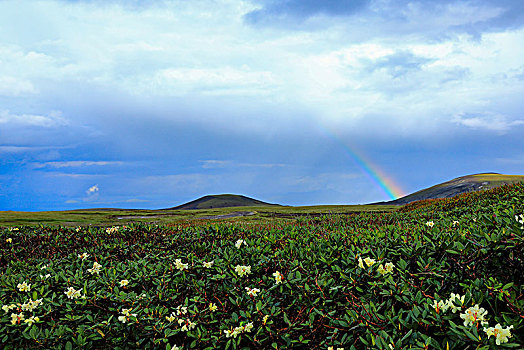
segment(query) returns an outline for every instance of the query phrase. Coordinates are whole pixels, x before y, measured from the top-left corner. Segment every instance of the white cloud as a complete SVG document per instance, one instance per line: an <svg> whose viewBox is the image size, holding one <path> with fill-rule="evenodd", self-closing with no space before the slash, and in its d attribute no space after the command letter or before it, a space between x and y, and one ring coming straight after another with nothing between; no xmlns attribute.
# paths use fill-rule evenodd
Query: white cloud
<svg viewBox="0 0 524 350"><path fill-rule="evenodd" d="M504 133L508 131L512 128L517 127L524 124L524 120L510 120L505 116L496 114L482 113L478 113L480 114L456 115L453 121L458 124L474 129L478 129L491 131L499 133Z"/></svg>
<svg viewBox="0 0 524 350"><path fill-rule="evenodd" d="M51 162L39 163L34 163L33 166L35 168L40 168L49 167L55 168L78 167L102 166L119 166L124 164L124 162L118 161L55 161Z"/></svg>
<svg viewBox="0 0 524 350"><path fill-rule="evenodd" d="M279 168L286 167L286 164L276 163L250 163L238 162L231 160L201 160L202 168L206 169L219 168L229 168L233 167L236 168L240 167L263 168Z"/></svg>
<svg viewBox="0 0 524 350"><path fill-rule="evenodd" d="M34 86L29 80L6 76L0 76L0 96L19 96L29 94L33 94L38 92Z"/></svg>
<svg viewBox="0 0 524 350"><path fill-rule="evenodd" d="M0 111L0 124L16 125L25 126L34 126L48 128L63 126L68 125L69 121L62 116L61 112L57 111L53 111L47 115L21 114L11 114L8 110Z"/></svg>
<svg viewBox="0 0 524 350"><path fill-rule="evenodd" d="M98 185L99 184L95 185L89 188L86 192L88 195L92 195L99 192L99 187Z"/></svg>

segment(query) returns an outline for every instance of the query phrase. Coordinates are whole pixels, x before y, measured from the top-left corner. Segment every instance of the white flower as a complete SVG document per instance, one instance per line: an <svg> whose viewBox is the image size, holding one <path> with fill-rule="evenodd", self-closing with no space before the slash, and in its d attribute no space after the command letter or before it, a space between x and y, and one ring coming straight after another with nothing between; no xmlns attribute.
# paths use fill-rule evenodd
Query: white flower
<svg viewBox="0 0 524 350"><path fill-rule="evenodd" d="M136 318L137 314L132 314L129 312L133 309L122 309L121 314L122 312L122 315L118 317L118 320L123 323L126 323L131 316Z"/></svg>
<svg viewBox="0 0 524 350"><path fill-rule="evenodd" d="M282 283L283 276L282 275L279 271L277 271L273 273L273 275L275 278L275 283L278 284Z"/></svg>
<svg viewBox="0 0 524 350"><path fill-rule="evenodd" d="M244 266L238 265L235 267L235 271L240 277L251 274L251 266Z"/></svg>
<svg viewBox="0 0 524 350"><path fill-rule="evenodd" d="M453 227L454 227L460 224L459 221L453 221Z"/></svg>
<svg viewBox="0 0 524 350"><path fill-rule="evenodd" d="M455 301L457 301L461 303L461 305L465 305L464 304L465 295L461 296L459 294L451 293L451 295L449 299L447 300L447 304L452 310L452 312L456 312L462 308L455 305Z"/></svg>
<svg viewBox="0 0 524 350"><path fill-rule="evenodd" d="M183 263L182 264L181 259L176 259L175 262L175 267L181 271L188 269L188 265L187 263Z"/></svg>
<svg viewBox="0 0 524 350"><path fill-rule="evenodd" d="M17 306L16 304L12 304L10 305L4 305L2 306L2 310L6 311L4 312L7 313L11 310L16 308Z"/></svg>
<svg viewBox="0 0 524 350"><path fill-rule="evenodd" d="M504 343L508 342L508 338L512 336L510 331L513 327L513 325L510 326L505 328L502 328L500 324L498 324L494 327L484 328L484 329L489 339L492 335L496 337L496 344L499 345L502 343Z"/></svg>
<svg viewBox="0 0 524 350"><path fill-rule="evenodd" d="M478 303L476 305L467 309L465 313L460 314L460 318L464 319L464 326L472 325L476 325L479 321L482 325L487 324L487 321L485 317L487 313L487 311L483 308L479 308L479 307Z"/></svg>
<svg viewBox="0 0 524 350"><path fill-rule="evenodd" d="M75 290L73 287L69 287L64 293L70 299L75 299L80 298L80 288L79 290Z"/></svg>
<svg viewBox="0 0 524 350"><path fill-rule="evenodd" d="M187 314L187 307L180 305L179 305L176 310L177 311L177 315L183 315Z"/></svg>
<svg viewBox="0 0 524 350"><path fill-rule="evenodd" d="M126 279L125 279L123 280L122 280L119 282L121 287L124 287L128 285L129 283L130 282Z"/></svg>
<svg viewBox="0 0 524 350"><path fill-rule="evenodd" d="M358 265L359 267L363 269L365 268L363 262L362 258L360 257L359 256Z"/></svg>
<svg viewBox="0 0 524 350"><path fill-rule="evenodd" d="M209 309L211 312L215 312L217 309L218 308L216 304L212 303L209 304Z"/></svg>
<svg viewBox="0 0 524 350"><path fill-rule="evenodd" d="M22 308L23 311L28 311L32 312L35 308L42 304L42 299L39 299L34 301L30 300L26 303L22 304L21 308Z"/></svg>
<svg viewBox="0 0 524 350"><path fill-rule="evenodd" d="M391 273L393 271L394 265L393 263L389 262L385 264L385 268L386 272Z"/></svg>
<svg viewBox="0 0 524 350"><path fill-rule="evenodd" d="M434 300L434 302L433 306L437 313L440 313L440 311L445 312L448 310L449 306L449 305L446 301L442 300L441 300L437 302L437 300Z"/></svg>
<svg viewBox="0 0 524 350"><path fill-rule="evenodd" d="M209 262L203 262L203 267L206 268L211 268L214 262L215 261L211 261Z"/></svg>
<svg viewBox="0 0 524 350"><path fill-rule="evenodd" d="M522 224L521 229L524 229L524 214L520 214L519 216L515 215L515 218L518 223Z"/></svg>
<svg viewBox="0 0 524 350"><path fill-rule="evenodd" d="M19 290L20 291L25 292L23 291L29 292L31 288L31 284L28 284L24 281L23 283L19 283L17 286L17 287Z"/></svg>
<svg viewBox="0 0 524 350"><path fill-rule="evenodd" d="M432 221L428 221L427 223L426 221L426 226L430 227L431 229L434 225L434 222Z"/></svg>
<svg viewBox="0 0 524 350"><path fill-rule="evenodd" d="M105 230L107 231L105 232L109 234L118 232L119 227L117 226L115 227L108 228Z"/></svg>
<svg viewBox="0 0 524 350"><path fill-rule="evenodd" d="M97 262L94 262L93 267L90 269L88 269L88 272L92 274L99 274L102 267L102 265Z"/></svg>
<svg viewBox="0 0 524 350"><path fill-rule="evenodd" d="M250 289L252 288L246 287L245 288L246 290L248 295L251 296L255 297L260 291L260 289L256 288Z"/></svg>
<svg viewBox="0 0 524 350"><path fill-rule="evenodd" d="M246 241L245 241L241 239L240 239L236 241L235 245L237 249L240 249L242 245L243 244L247 246L247 245Z"/></svg>
<svg viewBox="0 0 524 350"><path fill-rule="evenodd" d="M172 321L176 320L176 317L173 312L172 314L171 312L170 316L166 316L166 319L170 322L174 322Z"/></svg>
<svg viewBox="0 0 524 350"><path fill-rule="evenodd" d="M382 264L381 263L377 269L378 272L383 275L386 274L386 270L384 268Z"/></svg>
<svg viewBox="0 0 524 350"><path fill-rule="evenodd" d="M79 258L83 260L84 260L90 256L90 254L84 252L84 253L78 255L78 259Z"/></svg>
<svg viewBox="0 0 524 350"><path fill-rule="evenodd" d="M43 270L48 268L48 265L44 265L39 269Z"/></svg>
<svg viewBox="0 0 524 350"><path fill-rule="evenodd" d="M76 299L81 297L80 290L76 290L72 287L69 287L67 291L65 292L66 296L70 299Z"/></svg>
<svg viewBox="0 0 524 350"><path fill-rule="evenodd" d="M50 277L52 276L49 274L45 274L47 275L38 275L41 277L39 278L46 279Z"/></svg>
<svg viewBox="0 0 524 350"><path fill-rule="evenodd" d="M247 323L244 327L244 331L247 332L251 332L252 328L254 327L252 322Z"/></svg>

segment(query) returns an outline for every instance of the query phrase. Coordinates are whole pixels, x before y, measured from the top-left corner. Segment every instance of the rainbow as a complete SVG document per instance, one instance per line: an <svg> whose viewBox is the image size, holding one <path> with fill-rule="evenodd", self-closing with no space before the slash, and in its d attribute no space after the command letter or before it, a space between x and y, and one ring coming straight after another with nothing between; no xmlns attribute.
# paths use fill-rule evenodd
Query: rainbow
<svg viewBox="0 0 524 350"><path fill-rule="evenodd" d="M405 192L399 184L397 183L389 176L376 164L366 157L362 152L357 150L355 146L350 146L347 142L343 141L341 137L337 136L336 132L330 131L326 128L323 129L328 132L326 134L339 143L344 146L345 152L377 187L392 200L396 199L405 195Z"/></svg>

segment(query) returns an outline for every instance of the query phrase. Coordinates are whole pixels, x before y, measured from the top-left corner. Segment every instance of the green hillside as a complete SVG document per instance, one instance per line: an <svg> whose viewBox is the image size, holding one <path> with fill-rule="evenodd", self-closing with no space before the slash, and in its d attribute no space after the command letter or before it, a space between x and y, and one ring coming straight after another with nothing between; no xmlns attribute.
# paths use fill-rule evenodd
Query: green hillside
<svg viewBox="0 0 524 350"><path fill-rule="evenodd" d="M508 175L493 173L480 173L482 174L477 174L460 177L416 192L392 201L384 202L386 204L404 205L415 201L440 198L449 198L464 193L490 189L509 184L513 184L519 182L524 182L524 175Z"/></svg>

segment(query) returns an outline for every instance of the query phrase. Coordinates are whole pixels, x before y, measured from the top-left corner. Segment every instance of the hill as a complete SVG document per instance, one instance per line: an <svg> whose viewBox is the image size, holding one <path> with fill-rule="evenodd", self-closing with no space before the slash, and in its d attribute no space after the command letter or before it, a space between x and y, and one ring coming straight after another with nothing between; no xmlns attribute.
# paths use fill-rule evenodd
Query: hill
<svg viewBox="0 0 524 350"><path fill-rule="evenodd" d="M265 202L241 195L227 194L223 194L219 195L207 195L198 199L189 202L172 208L167 208L170 210L185 210L202 209L221 208L235 207L272 206L280 206L277 204L273 204Z"/></svg>
<svg viewBox="0 0 524 350"><path fill-rule="evenodd" d="M429 199L446 198L454 197L459 194L470 192L495 188L507 184L512 184L520 182L524 182L524 175L507 175L495 173L482 173L459 177L454 179L416 192L392 201L377 203L375 204L404 205L416 201Z"/></svg>

